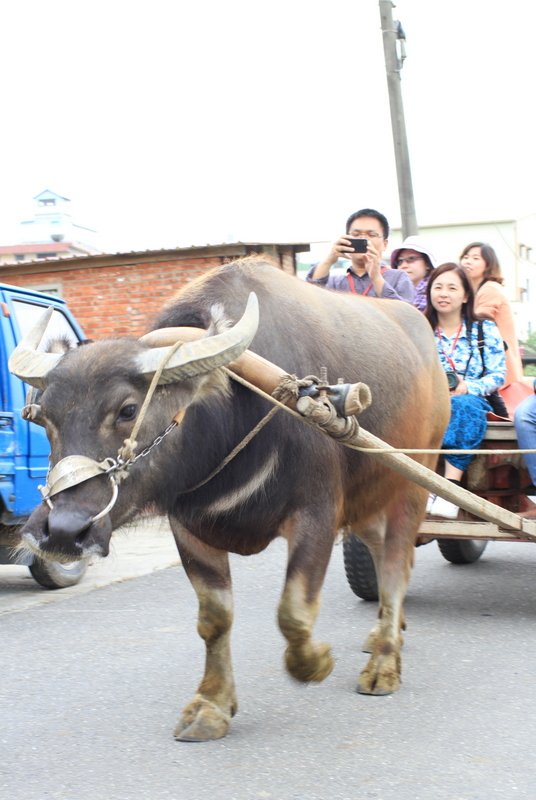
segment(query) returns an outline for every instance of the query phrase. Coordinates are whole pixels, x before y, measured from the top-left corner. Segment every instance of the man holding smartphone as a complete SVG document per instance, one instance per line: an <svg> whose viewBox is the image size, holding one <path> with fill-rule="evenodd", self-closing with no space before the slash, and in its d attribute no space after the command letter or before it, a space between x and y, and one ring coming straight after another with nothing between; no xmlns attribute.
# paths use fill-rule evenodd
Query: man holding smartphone
<svg viewBox="0 0 536 800"><path fill-rule="evenodd" d="M412 303L414 295L414 289L410 279L403 271L392 269L382 264L382 255L388 245L389 225L385 216L374 209L362 209L349 216L346 225L346 233L335 242L326 258L311 268L306 278L308 282L341 291L348 291L365 296L397 299ZM330 275L331 268L341 257L351 260L345 275Z"/></svg>

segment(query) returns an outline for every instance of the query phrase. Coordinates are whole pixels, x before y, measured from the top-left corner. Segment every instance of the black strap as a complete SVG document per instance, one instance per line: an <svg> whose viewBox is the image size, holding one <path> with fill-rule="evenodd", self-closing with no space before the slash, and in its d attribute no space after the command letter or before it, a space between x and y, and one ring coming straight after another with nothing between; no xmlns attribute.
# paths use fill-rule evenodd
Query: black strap
<svg viewBox="0 0 536 800"><path fill-rule="evenodd" d="M469 325L465 319L466 331L469 347L469 355L462 377L465 380L470 362L473 355L472 336L472 332L473 324ZM485 371L483 352L483 338L482 323L478 322L478 341L477 343L479 348L482 364L482 371L480 376L481 378Z"/></svg>
<svg viewBox="0 0 536 800"><path fill-rule="evenodd" d="M483 327L483 321L479 320L477 324L477 344L482 365L482 369L479 378L483 376L486 371L484 353L484 349L485 341ZM468 325L466 321L466 331L469 347L469 355L462 377L465 380L470 362L473 355L472 334L473 324Z"/></svg>
<svg viewBox="0 0 536 800"><path fill-rule="evenodd" d="M497 416L505 419L509 419L509 414L503 398L497 390L496 390L489 395L485 395L485 399L490 403L493 413ZM484 353L485 341L483 327L483 321L479 320L477 325L478 335L477 344L482 364L482 371L480 377L484 375L486 371Z"/></svg>
<svg viewBox="0 0 536 800"><path fill-rule="evenodd" d="M483 325L483 321L479 319L477 328L478 330L478 338L477 343L479 351L482 364L482 369L480 377L484 376L486 369L485 364L484 349L485 339L484 341Z"/></svg>

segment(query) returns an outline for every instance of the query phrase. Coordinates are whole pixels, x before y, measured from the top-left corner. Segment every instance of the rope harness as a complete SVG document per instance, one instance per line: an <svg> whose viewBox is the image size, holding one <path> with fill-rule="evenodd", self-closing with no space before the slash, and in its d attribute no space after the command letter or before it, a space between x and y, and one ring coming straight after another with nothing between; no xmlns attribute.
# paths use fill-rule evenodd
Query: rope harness
<svg viewBox="0 0 536 800"><path fill-rule="evenodd" d="M90 525L108 515L118 498L118 484L128 476L128 471L138 460L147 456L182 422L185 412L180 410L169 425L147 446L137 453L137 437L164 368L167 362L182 343L179 341L166 352L153 377L131 434L123 443L116 458L108 457L99 462L86 456L74 455L63 458L47 473L45 486L39 484L38 489L49 508L53 508L51 497L67 489L100 475L107 475L111 481L112 495L110 501L103 509L91 518ZM298 396L300 388L310 386L320 381L314 375L300 380L293 376L287 376L281 382L274 393L279 398L278 402L220 463L211 473L192 487L182 491L181 494L191 493L212 480L231 461L235 458L275 415L289 398ZM225 373L232 378L237 377L229 370L224 368ZM273 403L275 399L266 395Z"/></svg>
<svg viewBox="0 0 536 800"><path fill-rule="evenodd" d="M85 456L76 455L63 458L47 473L45 485L37 486L45 503L52 509L51 497L89 479L103 474L109 477L112 488L112 496L108 504L97 514L91 518L90 525L99 520L111 511L118 497L118 485L128 474L130 467L140 459L147 456L173 430L179 425L185 412L179 412L163 432L156 437L151 444L135 454L137 446L136 438L163 370L168 360L181 345L180 340L166 352L153 376L139 414L129 438L125 439L115 458L109 457L100 462Z"/></svg>
<svg viewBox="0 0 536 800"><path fill-rule="evenodd" d="M360 452L385 455L386 447L370 447L354 444L359 431L359 424L355 415L370 405L370 390L363 384L356 384L366 390L364 403L350 416L342 418L326 393L327 383L324 375L320 378L312 375L299 380L295 375L285 375L271 395L225 367L223 371L231 378L270 402L273 406L252 430L239 442L213 471L193 486L183 490L181 494L191 493L209 482L227 466L271 420L280 409L322 431L342 444ZM91 525L109 514L118 498L118 484L128 476L130 468L139 460L147 456L176 428L181 424L185 411L179 411L168 426L147 446L137 452L137 437L163 370L170 357L182 343L178 341L164 356L153 377L131 434L122 444L116 458L108 457L99 462L86 456L75 455L63 458L48 472L45 485L37 486L45 503L52 509L51 497L67 489L100 475L107 475L111 481L112 495L107 505L89 521ZM466 454L505 455L535 453L535 449L511 450L472 450L446 449L392 448L388 445L390 454ZM309 396L301 399L308 400L306 417L304 404L300 407L301 391L312 388L307 394L313 394L321 401L311 405ZM292 398L297 401L298 412L286 404Z"/></svg>

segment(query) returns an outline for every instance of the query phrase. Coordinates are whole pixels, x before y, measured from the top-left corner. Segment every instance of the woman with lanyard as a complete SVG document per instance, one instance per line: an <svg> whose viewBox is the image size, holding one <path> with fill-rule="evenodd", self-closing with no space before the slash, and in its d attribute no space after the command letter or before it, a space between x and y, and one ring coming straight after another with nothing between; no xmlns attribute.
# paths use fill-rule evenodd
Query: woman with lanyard
<svg viewBox="0 0 536 800"><path fill-rule="evenodd" d="M425 314L433 329L439 357L448 379L451 396L451 417L443 442L444 449L478 449L485 435L487 422L487 413L492 410L486 398L504 383L506 364L503 342L495 323L485 319L482 324L483 342L479 349L478 332L479 325L474 313L474 299L473 290L465 270L456 264L448 262L438 267L433 273L427 289L428 304ZM461 478L474 456L461 454L445 456L445 478L461 486ZM447 518L456 518L459 510L453 503L432 495L427 506L428 513Z"/></svg>

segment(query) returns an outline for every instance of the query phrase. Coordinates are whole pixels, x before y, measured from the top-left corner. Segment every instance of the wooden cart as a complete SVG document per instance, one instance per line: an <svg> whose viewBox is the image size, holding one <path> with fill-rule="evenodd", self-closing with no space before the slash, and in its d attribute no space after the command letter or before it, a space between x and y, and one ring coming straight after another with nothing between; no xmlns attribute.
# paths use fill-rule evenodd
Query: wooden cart
<svg viewBox="0 0 536 800"><path fill-rule="evenodd" d="M531 483L522 455L515 452L518 448L514 425L507 421L490 421L480 450L490 450L489 454L477 454L464 476L464 486L478 497L496 505L499 517L502 509L515 514L521 514L533 507L536 500L535 488ZM501 520L486 521L460 508L457 519L448 520L428 515L420 527L417 546L437 540L438 547L445 559L454 564L468 564L478 560L486 548L488 541L533 541L534 537L526 531L536 525L525 522L525 530L514 530L501 524ZM371 556L365 545L349 531L343 542L344 564L349 585L355 594L365 600L378 600L378 590L375 571ZM441 459L437 469L441 471Z"/></svg>

